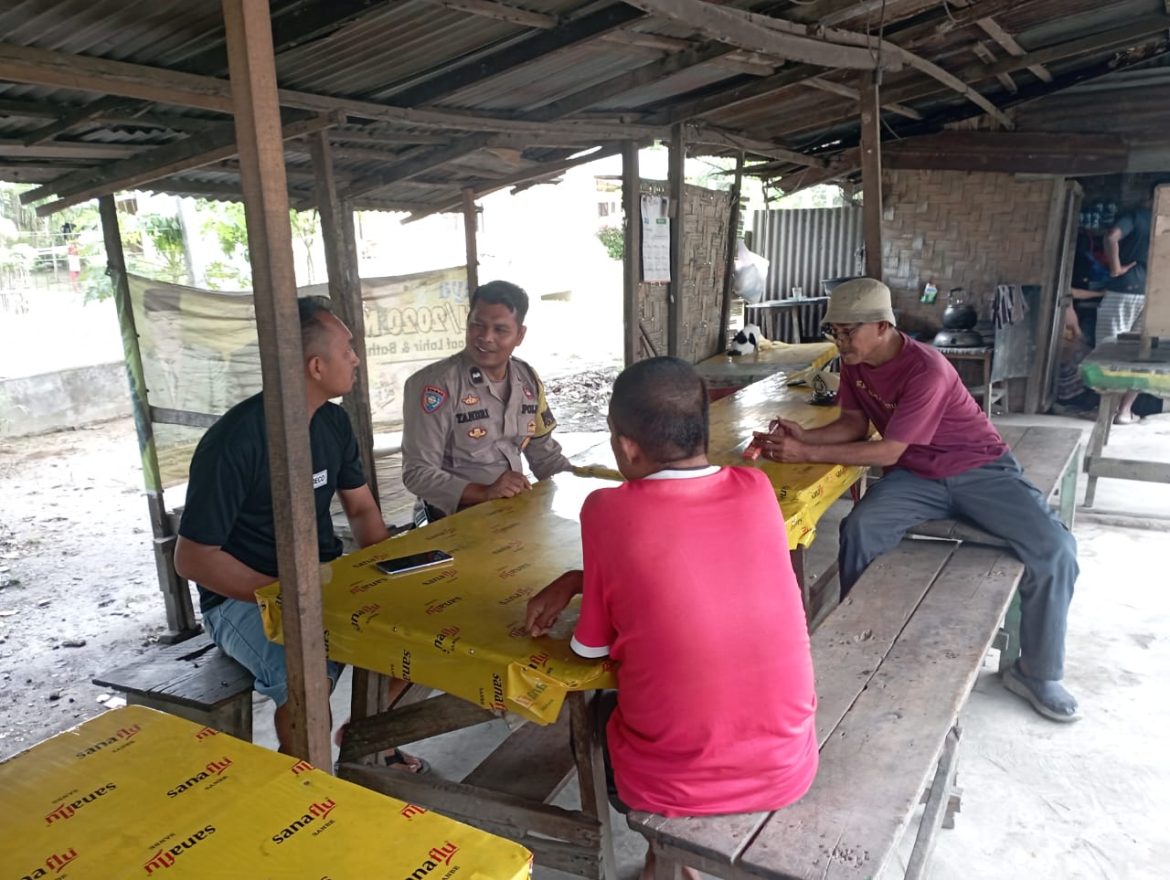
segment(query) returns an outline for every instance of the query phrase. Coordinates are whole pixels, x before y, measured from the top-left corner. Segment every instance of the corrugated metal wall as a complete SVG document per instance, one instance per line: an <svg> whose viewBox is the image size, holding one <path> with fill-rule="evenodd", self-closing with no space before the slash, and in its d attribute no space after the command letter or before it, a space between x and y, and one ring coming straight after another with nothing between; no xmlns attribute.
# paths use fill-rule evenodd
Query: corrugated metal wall
<svg viewBox="0 0 1170 880"><path fill-rule="evenodd" d="M752 250L770 261L765 297L766 301L790 297L792 287L800 287L806 297L822 295L821 279L862 274L861 250L863 245L862 211L860 207L754 211Z"/></svg>

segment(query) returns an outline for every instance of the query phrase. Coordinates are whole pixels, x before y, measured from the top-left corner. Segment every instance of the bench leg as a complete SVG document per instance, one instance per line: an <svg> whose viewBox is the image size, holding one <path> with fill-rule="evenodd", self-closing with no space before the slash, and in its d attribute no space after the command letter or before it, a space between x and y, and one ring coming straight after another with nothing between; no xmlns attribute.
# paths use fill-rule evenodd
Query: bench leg
<svg viewBox="0 0 1170 880"><path fill-rule="evenodd" d="M960 730L956 725L947 735L934 780L905 875L906 880L919 880L927 875L927 866L937 839L937 834L950 809L952 792L956 775Z"/></svg>
<svg viewBox="0 0 1170 880"><path fill-rule="evenodd" d="M248 742L252 742L252 692L243 693L220 705L209 710L201 710L184 705L143 695L133 694L126 694L127 703L131 705L139 705L158 710L228 734Z"/></svg>
<svg viewBox="0 0 1170 880"><path fill-rule="evenodd" d="M1102 393L1098 410L1098 417L1091 436L1088 454L1085 460L1086 469L1089 473L1085 502L1086 509L1092 507L1094 502L1097 478L1092 472L1092 468L1107 444L1113 419L1119 407L1122 397L1121 393Z"/></svg>
<svg viewBox="0 0 1170 880"><path fill-rule="evenodd" d="M651 850L654 854L654 880L686 880L680 863L669 858L661 853L652 843Z"/></svg>
<svg viewBox="0 0 1170 880"><path fill-rule="evenodd" d="M1021 605L1018 590L1014 595L1006 613L1005 618L997 637L997 646L1000 652L998 670L1001 674L1016 662L1020 655L1020 637Z"/></svg>
<svg viewBox="0 0 1170 880"><path fill-rule="evenodd" d="M601 833L601 854L603 877L607 880L617 880L618 876L607 787L601 743L595 733L596 720L584 692L571 692L568 697L574 754L578 774L582 811L596 818L600 825Z"/></svg>
<svg viewBox="0 0 1170 880"><path fill-rule="evenodd" d="M1077 482L1081 461L1080 446L1074 455L1061 479L1059 491L1059 513L1061 520L1071 532L1074 526L1076 503Z"/></svg>

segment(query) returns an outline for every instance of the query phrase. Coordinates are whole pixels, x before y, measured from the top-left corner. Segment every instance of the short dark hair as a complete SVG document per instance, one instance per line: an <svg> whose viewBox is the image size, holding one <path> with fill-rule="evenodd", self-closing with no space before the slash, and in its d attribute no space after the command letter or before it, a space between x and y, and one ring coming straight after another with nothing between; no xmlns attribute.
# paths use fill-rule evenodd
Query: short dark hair
<svg viewBox="0 0 1170 880"><path fill-rule="evenodd" d="M706 453L709 440L709 410L706 384L691 364L675 357L655 357L634 364L624 370L616 379L610 404L610 414L615 433L635 441L645 454L657 463L666 463Z"/></svg>
<svg viewBox="0 0 1170 880"><path fill-rule="evenodd" d="M510 282L502 281L492 281L477 287L470 297L470 307L473 308L480 301L491 304L501 304L507 306L514 314L518 324L523 325L529 305L529 299L527 293L519 286Z"/></svg>
<svg viewBox="0 0 1170 880"><path fill-rule="evenodd" d="M323 296L306 296L298 298L297 302L303 351L306 358L321 354L322 344L327 328L320 318L324 315L335 315L330 298Z"/></svg>

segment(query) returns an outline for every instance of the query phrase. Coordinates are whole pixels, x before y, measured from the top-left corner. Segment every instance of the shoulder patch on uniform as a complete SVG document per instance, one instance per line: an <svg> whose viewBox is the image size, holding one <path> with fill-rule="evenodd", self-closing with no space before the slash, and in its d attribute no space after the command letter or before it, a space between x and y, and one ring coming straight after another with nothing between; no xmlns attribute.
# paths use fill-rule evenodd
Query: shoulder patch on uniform
<svg viewBox="0 0 1170 880"><path fill-rule="evenodd" d="M448 396L446 390L436 386L429 385L424 387L421 397L421 404L423 411L428 414L432 414L441 408Z"/></svg>
<svg viewBox="0 0 1170 880"><path fill-rule="evenodd" d="M555 419L550 411L546 409L541 415L542 420L545 426L549 428L553 427L556 423Z"/></svg>
<svg viewBox="0 0 1170 880"><path fill-rule="evenodd" d="M468 393L462 400L463 405L474 406L480 402L480 398L474 394Z"/></svg>
<svg viewBox="0 0 1170 880"><path fill-rule="evenodd" d="M486 429L481 426L476 426L468 431L467 433L470 438L477 440L481 439L488 434Z"/></svg>

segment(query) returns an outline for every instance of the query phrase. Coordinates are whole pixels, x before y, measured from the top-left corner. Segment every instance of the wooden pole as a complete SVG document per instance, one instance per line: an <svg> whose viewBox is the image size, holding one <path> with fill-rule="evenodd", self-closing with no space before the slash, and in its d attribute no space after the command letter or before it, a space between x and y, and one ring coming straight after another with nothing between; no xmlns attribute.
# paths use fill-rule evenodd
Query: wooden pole
<svg viewBox="0 0 1170 880"><path fill-rule="evenodd" d="M200 628L196 621L188 583L175 572L173 561L175 539L165 507L160 469L152 426L146 381L133 311L114 197L108 194L99 198L99 210L108 262L108 273L112 282L126 365L126 370L141 459L145 491L154 541L154 553L160 589L164 597L168 632L161 641L172 643L181 641L198 633Z"/></svg>
<svg viewBox="0 0 1170 880"><path fill-rule="evenodd" d="M264 402L285 642L293 753L326 772L331 772L329 689L326 675L315 510L313 497L303 354L300 338L286 180L269 5L267 0L223 0L231 89L247 225L264 392Z"/></svg>
<svg viewBox="0 0 1170 880"><path fill-rule="evenodd" d="M471 187L462 189L462 199L465 239L468 295L472 294L479 287L478 274L477 235L477 213L475 203L475 192Z"/></svg>
<svg viewBox="0 0 1170 880"><path fill-rule="evenodd" d="M638 347L640 318L639 287L641 276L641 241L642 223L638 144L632 141L624 144L622 150L622 199L624 216L623 265L623 345L625 366L629 366L638 360Z"/></svg>
<svg viewBox="0 0 1170 880"><path fill-rule="evenodd" d="M860 98L861 160L863 195L863 223L865 250L865 276L881 280L882 275L882 240L881 231L882 209L881 116L878 71L864 72L861 78Z"/></svg>
<svg viewBox="0 0 1170 880"><path fill-rule="evenodd" d="M683 260L685 245L684 215L683 204L685 188L684 171L686 146L685 139L685 127L680 123L672 128L668 176L670 204L670 278L668 300L667 348L670 356L679 356L683 309Z"/></svg>
<svg viewBox="0 0 1170 880"><path fill-rule="evenodd" d="M731 194L731 205L721 308L717 346L713 354L721 354L726 348L734 272L734 261L737 250L738 230L740 221L742 181L745 158L744 152L740 151L737 155L735 174Z"/></svg>
<svg viewBox="0 0 1170 880"><path fill-rule="evenodd" d="M316 178L316 202L321 222L330 296L339 316L353 334L353 348L367 365L364 319L352 204L338 198L334 173L332 151L327 132L321 131L311 137L310 146ZM373 422L369 393L369 369L359 369L352 391L343 397L343 405L349 415L357 436L362 465L377 503L379 494L373 451Z"/></svg>

